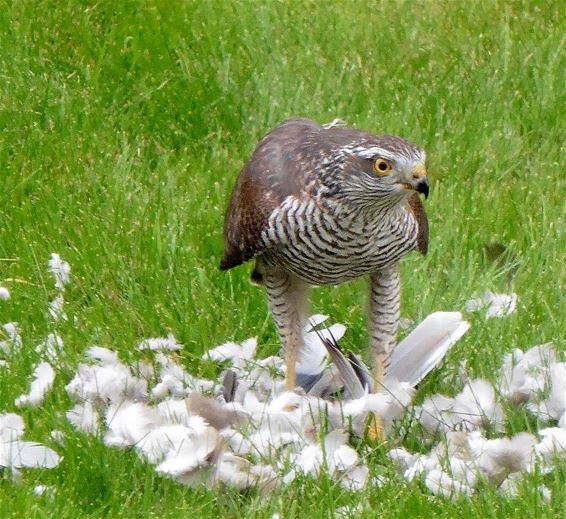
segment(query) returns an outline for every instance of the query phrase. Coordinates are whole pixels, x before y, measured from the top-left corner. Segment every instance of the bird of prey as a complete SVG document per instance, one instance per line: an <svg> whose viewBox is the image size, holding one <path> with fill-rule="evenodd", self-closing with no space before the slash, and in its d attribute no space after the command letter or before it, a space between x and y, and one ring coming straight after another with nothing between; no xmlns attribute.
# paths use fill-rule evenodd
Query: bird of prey
<svg viewBox="0 0 566 519"><path fill-rule="evenodd" d="M295 364L301 348L302 334L307 316L308 285L338 284L363 276L369 276L370 293L369 340L373 358L373 389L378 390L391 352L396 343L400 300L399 260L414 249L426 255L428 243L428 223L419 195L428 196L429 190L425 166L425 152L417 145L403 138L387 135L378 136L336 124L321 125L305 118L294 118L281 123L263 138L240 173L231 196L224 221L224 253L219 268L226 270L255 258L252 280L265 286L270 310L285 354L287 389L294 389L296 380Z"/></svg>

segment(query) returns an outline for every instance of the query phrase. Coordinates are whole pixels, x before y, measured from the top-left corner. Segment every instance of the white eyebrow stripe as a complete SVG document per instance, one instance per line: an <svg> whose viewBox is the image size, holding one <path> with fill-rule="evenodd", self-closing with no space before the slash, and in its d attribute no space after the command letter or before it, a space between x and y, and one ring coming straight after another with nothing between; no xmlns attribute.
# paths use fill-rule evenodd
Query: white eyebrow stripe
<svg viewBox="0 0 566 519"><path fill-rule="evenodd" d="M364 159L369 159L378 156L389 159L394 159L393 155L388 151L384 149L377 146L369 147L361 146L357 146L347 150L352 154Z"/></svg>
<svg viewBox="0 0 566 519"><path fill-rule="evenodd" d="M424 150L414 150L414 153L411 157L407 152L409 150L402 150L398 153L394 153L388 150L378 146L372 146L354 145L350 144L342 147L339 152L344 155L348 154L356 156L363 159L372 159L376 157L380 157L392 161L396 161L405 162L409 165L416 163L420 163L424 164L426 157Z"/></svg>

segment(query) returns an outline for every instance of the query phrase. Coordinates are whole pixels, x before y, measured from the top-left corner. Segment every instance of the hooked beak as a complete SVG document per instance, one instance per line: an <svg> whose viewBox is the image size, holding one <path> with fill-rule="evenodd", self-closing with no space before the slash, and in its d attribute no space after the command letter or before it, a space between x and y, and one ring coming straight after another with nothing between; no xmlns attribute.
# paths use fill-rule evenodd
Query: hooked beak
<svg viewBox="0 0 566 519"><path fill-rule="evenodd" d="M411 184L413 189L420 193L424 194L425 198L428 198L429 192L429 186L427 178L427 173L424 165L420 164L413 169L412 174L412 180Z"/></svg>

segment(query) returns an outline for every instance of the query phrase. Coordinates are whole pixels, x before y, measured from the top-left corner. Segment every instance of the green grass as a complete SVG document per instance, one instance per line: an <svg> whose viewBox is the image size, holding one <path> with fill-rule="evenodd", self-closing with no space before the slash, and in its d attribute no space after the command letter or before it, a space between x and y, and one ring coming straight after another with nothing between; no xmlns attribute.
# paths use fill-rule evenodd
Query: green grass
<svg viewBox="0 0 566 519"><path fill-rule="evenodd" d="M401 134L427 149L432 194L426 204L431 226L430 254L424 259L414 256L404 260L402 314L417 321L435 310L461 310L466 299L487 288L519 293L518 311L507 319L486 321L472 314L472 329L448 356L447 362L422 385L420 395L461 388L457 367L465 359L471 375L494 378L504 352L550 340L565 351L566 305L564 134L565 20L562 1L477 2L180 1L24 1L0 2L0 284L10 288L12 299L0 303L0 322L20 322L25 346L0 379L0 412L14 411L13 399L26 389L36 356L34 345L49 332L57 331L65 340L65 366L43 407L24 412L28 438L49 443L48 432L60 428L68 434L60 467L50 471L25 471L21 484L0 479L0 517L272 517L330 517L338 506L364 502L363 516L565 517L566 468L545 477L534 475L516 500L504 500L488 489L477 497L455 503L432 498L420 483L408 484L398 480L359 494L346 493L330 482L299 482L270 494L194 491L159 477L131 453L107 449L100 441L74 432L63 417L70 403L63 389L87 346L94 343L118 350L124 359L135 359L134 345L142 338L172 332L185 346L181 359L191 371L212 375L199 361L202 351L223 341L258 335L260 356L276 352L278 346L262 292L248 284L249 266L220 274L222 214L235 177L261 135L288 116L302 115L325 123L338 116L367 131ZM315 291L312 307L349 326L343 343L362 352L366 341L365 284L361 282ZM45 315L53 284L45 266L51 252L57 252L72 265L72 283L66 294L68 321L54 328ZM508 250L503 262L490 262L485 246L500 243ZM57 487L53 499L34 497L32 487L39 482ZM550 503L542 503L536 489L542 481L554 492ZM385 462L383 452L375 451L367 458L372 470ZM528 424L518 419L511 430L524 430Z"/></svg>

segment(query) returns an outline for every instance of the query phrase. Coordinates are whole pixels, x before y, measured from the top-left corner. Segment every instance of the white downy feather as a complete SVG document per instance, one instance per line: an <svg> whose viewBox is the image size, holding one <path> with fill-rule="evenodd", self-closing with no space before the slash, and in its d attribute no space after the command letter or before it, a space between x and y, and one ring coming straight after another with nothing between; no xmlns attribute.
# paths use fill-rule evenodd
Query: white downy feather
<svg viewBox="0 0 566 519"><path fill-rule="evenodd" d="M92 402L99 401L103 403L112 402L119 402L125 399L134 400L145 400L147 393L147 381L133 376L128 368L120 363L110 365L94 366L79 364L77 374L65 388L70 397L81 402L87 400Z"/></svg>
<svg viewBox="0 0 566 519"><path fill-rule="evenodd" d="M160 426L149 431L135 446L136 449L149 463L156 464L160 463L170 452L178 452L183 442L190 441L193 433L193 428L180 424L169 424Z"/></svg>
<svg viewBox="0 0 566 519"><path fill-rule="evenodd" d="M226 441L228 446L233 453L239 456L245 456L250 454L255 451L255 447L251 440L240 432L233 429L228 428L220 432L221 437Z"/></svg>
<svg viewBox="0 0 566 519"><path fill-rule="evenodd" d="M68 284L70 279L70 273L71 269L69 263L61 259L58 253L52 253L49 261L48 262L48 267L53 276L55 283L55 287L59 290L63 290L66 284Z"/></svg>
<svg viewBox="0 0 566 519"><path fill-rule="evenodd" d="M64 298L61 292L48 303L48 313L50 318L54 321L67 321L67 315L64 310Z"/></svg>
<svg viewBox="0 0 566 519"><path fill-rule="evenodd" d="M121 363L117 353L113 351L103 347L97 346L90 346L85 353L85 357L94 361L103 366L120 365Z"/></svg>
<svg viewBox="0 0 566 519"><path fill-rule="evenodd" d="M228 452L223 452L219 459L216 474L216 480L227 485L243 490L252 487L259 487L266 490L272 487L277 481L277 476L271 465L255 465L245 459Z"/></svg>
<svg viewBox="0 0 566 519"><path fill-rule="evenodd" d="M10 298L10 292L7 287L1 286L0 287L0 300L5 301L9 300Z"/></svg>
<svg viewBox="0 0 566 519"><path fill-rule="evenodd" d="M203 360L210 360L220 362L229 361L236 370L243 368L246 363L253 359L257 345L257 338L254 337L246 340L239 344L233 342L229 342L208 350L202 357Z"/></svg>
<svg viewBox="0 0 566 519"><path fill-rule="evenodd" d="M483 476L498 486L511 473L531 471L533 466L536 440L534 436L529 433L519 433L510 438L501 438L486 440L480 431L474 431L468 434L468 444L473 461L479 468Z"/></svg>
<svg viewBox="0 0 566 519"><path fill-rule="evenodd" d="M495 317L504 317L514 312L517 304L517 294L499 294L489 291L485 291L482 296L468 300L465 304L465 311L472 312L485 309L486 318Z"/></svg>
<svg viewBox="0 0 566 519"><path fill-rule="evenodd" d="M9 322L2 325L3 332L7 337L7 339L0 341L0 350L6 354L17 352L21 348L22 344L22 338L19 331L19 326L17 322Z"/></svg>
<svg viewBox="0 0 566 519"><path fill-rule="evenodd" d="M415 463L418 456L419 455L411 453L403 448L395 448L390 450L387 454L389 458L393 461L397 468L401 472L405 472Z"/></svg>
<svg viewBox="0 0 566 519"><path fill-rule="evenodd" d="M163 424L178 424L187 425L191 418L191 414L189 413L185 399L173 398L165 399L157 405L157 411Z"/></svg>
<svg viewBox="0 0 566 519"><path fill-rule="evenodd" d="M566 430L558 427L550 427L538 431L539 436L542 438L540 442L536 444L535 449L537 455L547 462L551 460L555 456L566 457Z"/></svg>
<svg viewBox="0 0 566 519"><path fill-rule="evenodd" d="M220 437L215 429L206 425L204 421L190 430L189 436L182 442L178 449L169 451L164 460L156 467L156 471L170 477L181 483L191 486L196 486L214 477L215 462L221 451Z"/></svg>
<svg viewBox="0 0 566 519"><path fill-rule="evenodd" d="M58 359L63 351L63 342L62 338L58 334L50 333L46 338L35 347L35 351L41 354L42 358L47 359L51 361L56 363Z"/></svg>
<svg viewBox="0 0 566 519"><path fill-rule="evenodd" d="M42 362L34 369L33 376L34 378L31 383L29 393L21 395L15 399L15 405L19 407L29 406L30 407L36 407L41 405L46 395L53 385L55 377L55 372L48 362Z"/></svg>
<svg viewBox="0 0 566 519"><path fill-rule="evenodd" d="M155 408L149 406L143 403L126 401L121 403L111 405L106 413L105 420L108 428L104 438L104 443L109 446L120 447L129 447L135 445L148 435L151 431L160 425L160 418Z"/></svg>
<svg viewBox="0 0 566 519"><path fill-rule="evenodd" d="M77 429L89 434L97 434L99 430L99 417L93 405L90 401L85 401L84 403L75 405L72 409L66 412L67 420Z"/></svg>
<svg viewBox="0 0 566 519"><path fill-rule="evenodd" d="M415 408L415 412L417 419L424 429L433 436L438 431L446 431L451 430L454 426L454 422L452 414L452 409L454 402L454 398L440 394L436 394L425 399L421 405Z"/></svg>
<svg viewBox="0 0 566 519"><path fill-rule="evenodd" d="M178 343L174 336L170 334L166 337L159 337L144 339L137 345L137 349L142 351L146 350L157 351L163 350L168 351L177 351L182 349L183 345Z"/></svg>
<svg viewBox="0 0 566 519"><path fill-rule="evenodd" d="M475 379L465 384L463 391L454 398L452 408L452 413L455 423L461 425L467 430L474 430L486 424L491 424L497 431L501 431L503 426L503 412L501 407L496 401L494 388L488 381L481 379Z"/></svg>
<svg viewBox="0 0 566 519"><path fill-rule="evenodd" d="M503 363L499 373L499 381L498 386L503 396L514 403L522 403L532 399L544 390L548 382L550 364L556 362L556 353L551 343L547 343L533 347L524 352L518 348L505 355Z"/></svg>
<svg viewBox="0 0 566 519"><path fill-rule="evenodd" d="M471 496L473 492L473 488L469 485L455 479L448 473L441 469L433 469L426 475L425 484L432 493L436 495L440 495L447 498L456 499L462 495Z"/></svg>
<svg viewBox="0 0 566 519"><path fill-rule="evenodd" d="M549 384L550 388L548 398L543 402L546 408L550 417L557 420L561 418L566 411L566 362L554 363L550 365L549 372Z"/></svg>

